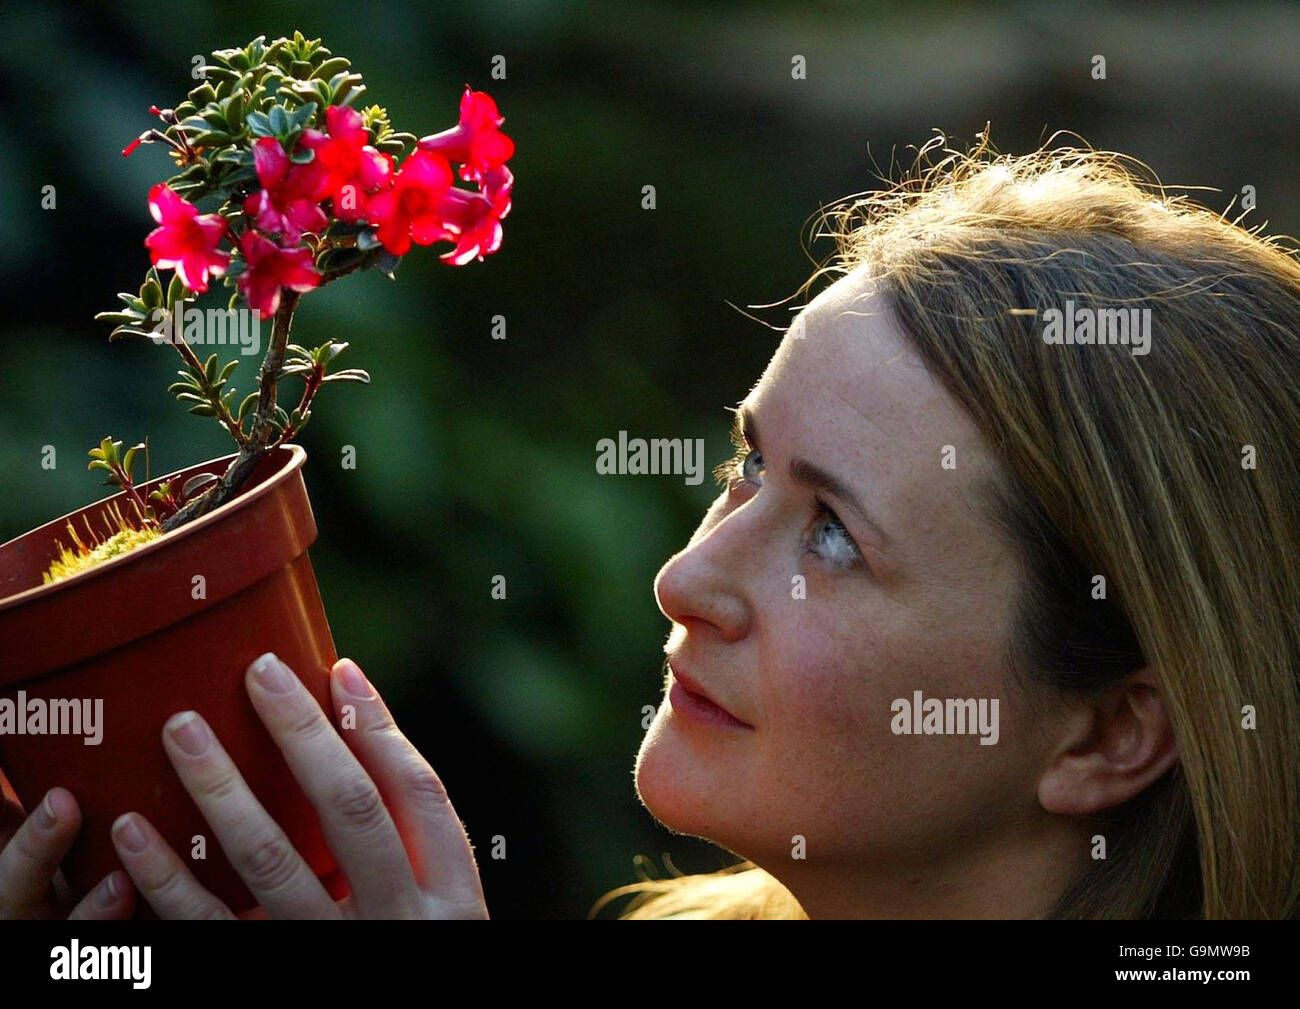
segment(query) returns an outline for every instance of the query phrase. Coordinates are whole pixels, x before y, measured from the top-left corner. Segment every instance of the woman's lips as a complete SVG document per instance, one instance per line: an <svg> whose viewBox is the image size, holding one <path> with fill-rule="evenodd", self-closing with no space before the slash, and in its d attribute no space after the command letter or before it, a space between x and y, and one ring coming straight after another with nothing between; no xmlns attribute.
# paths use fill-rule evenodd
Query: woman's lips
<svg viewBox="0 0 1300 1009"><path fill-rule="evenodd" d="M670 662L669 667L673 681L668 694L668 699L674 711L688 721L704 725L751 729L753 728L710 699L694 681L682 675Z"/></svg>

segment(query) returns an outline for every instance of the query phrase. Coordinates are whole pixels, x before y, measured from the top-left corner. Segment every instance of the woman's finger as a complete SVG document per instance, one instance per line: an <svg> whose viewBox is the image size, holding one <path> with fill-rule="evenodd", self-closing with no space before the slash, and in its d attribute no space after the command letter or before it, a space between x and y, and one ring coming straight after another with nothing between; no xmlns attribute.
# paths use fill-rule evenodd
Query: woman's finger
<svg viewBox="0 0 1300 1009"><path fill-rule="evenodd" d="M143 816L128 812L119 817L112 826L111 836L120 859L141 894L161 919L231 919L235 917L227 906L200 885L188 868Z"/></svg>
<svg viewBox="0 0 1300 1009"><path fill-rule="evenodd" d="M407 918L421 914L421 895L399 833L375 783L341 739L319 704L293 673L270 652L251 664L246 682L254 706L286 758L287 763L318 812L325 838L346 878L360 917Z"/></svg>
<svg viewBox="0 0 1300 1009"><path fill-rule="evenodd" d="M129 918L135 907L135 891L127 874L120 870L114 870L79 903L68 916L68 920L104 920Z"/></svg>
<svg viewBox="0 0 1300 1009"><path fill-rule="evenodd" d="M81 825L81 813L73 796L66 789L55 788L50 790L0 851L0 919L29 917L43 912L52 898L52 880L61 860L69 849Z"/></svg>
<svg viewBox="0 0 1300 1009"><path fill-rule="evenodd" d="M387 706L356 664L343 658L332 669L332 693L343 736L380 789L405 841L421 890L450 902L475 908L485 906L480 880L467 834L433 768L399 730Z"/></svg>
<svg viewBox="0 0 1300 1009"><path fill-rule="evenodd" d="M250 790L239 771L204 720L195 712L182 712L168 721L163 732L166 750L184 786L215 833L219 843L234 868L262 906L275 918L337 918L336 904L281 829Z"/></svg>

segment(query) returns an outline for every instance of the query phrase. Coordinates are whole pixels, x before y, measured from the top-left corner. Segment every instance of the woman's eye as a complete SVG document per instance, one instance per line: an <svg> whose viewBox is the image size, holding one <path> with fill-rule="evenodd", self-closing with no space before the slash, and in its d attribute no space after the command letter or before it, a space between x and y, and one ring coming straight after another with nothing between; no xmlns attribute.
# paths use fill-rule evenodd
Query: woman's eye
<svg viewBox="0 0 1300 1009"><path fill-rule="evenodd" d="M762 454L756 449L751 449L740 462L738 475L755 486L761 486L764 467Z"/></svg>
<svg viewBox="0 0 1300 1009"><path fill-rule="evenodd" d="M818 514L808 534L807 541L807 550L836 567L851 567L861 559L860 553L853 540L833 510L819 499L817 505Z"/></svg>

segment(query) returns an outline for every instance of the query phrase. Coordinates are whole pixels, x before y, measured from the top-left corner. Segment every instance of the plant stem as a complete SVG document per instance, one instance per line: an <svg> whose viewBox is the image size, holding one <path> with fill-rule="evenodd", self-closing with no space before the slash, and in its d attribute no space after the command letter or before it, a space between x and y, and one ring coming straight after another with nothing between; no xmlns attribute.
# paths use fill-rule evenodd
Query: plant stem
<svg viewBox="0 0 1300 1009"><path fill-rule="evenodd" d="M294 313L301 296L300 292L283 290L280 304L275 314L270 344L262 362L259 375L259 398L247 439L252 447L264 450L270 441L272 419L276 410L279 372L283 365L283 360Z"/></svg>
<svg viewBox="0 0 1300 1009"><path fill-rule="evenodd" d="M304 389L296 411L299 418L298 424L302 425L302 419L309 409L315 395L322 385L324 376L322 367L318 366L306 376ZM281 432L271 447L276 447L287 442L297 434L299 428L291 421Z"/></svg>
<svg viewBox="0 0 1300 1009"><path fill-rule="evenodd" d="M129 497L136 508L139 519L142 523L147 525L150 521L147 506L134 485L130 483L128 477L128 481L124 488Z"/></svg>
<svg viewBox="0 0 1300 1009"><path fill-rule="evenodd" d="M321 281L318 287L322 287L367 265L365 260L362 259L346 267L323 274Z"/></svg>
<svg viewBox="0 0 1300 1009"><path fill-rule="evenodd" d="M240 445L239 453L218 482L161 523L164 531L169 531L211 511L235 495L263 455L297 433L288 427L272 442L272 419L276 413L279 372L282 367L293 317L302 293L284 289L281 293L280 304L275 314L270 342L259 371L259 396L248 435L243 435L242 427L231 418L227 427ZM324 274L318 288L362 268L366 261L362 259L349 266ZM199 374L205 374L201 363L191 349L181 341L182 353ZM300 410L305 410L321 383L313 384L309 375Z"/></svg>
<svg viewBox="0 0 1300 1009"><path fill-rule="evenodd" d="M278 381L294 313L301 296L299 292L284 290L274 320L270 343L261 365L259 376L259 396L249 433L237 456L220 479L206 491L163 522L163 531L169 531L211 511L233 496L246 480L262 457L271 447L272 419L276 413Z"/></svg>

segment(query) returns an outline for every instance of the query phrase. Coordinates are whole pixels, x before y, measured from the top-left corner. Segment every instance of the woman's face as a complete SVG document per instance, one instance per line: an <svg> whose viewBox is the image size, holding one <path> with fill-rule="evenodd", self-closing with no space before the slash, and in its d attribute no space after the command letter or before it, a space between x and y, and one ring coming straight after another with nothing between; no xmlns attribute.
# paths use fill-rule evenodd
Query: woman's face
<svg viewBox="0 0 1300 1009"><path fill-rule="evenodd" d="M905 870L926 867L926 880L959 879L965 862L1024 842L1044 813L1036 802L1036 777L1047 755L1041 733L1021 731L1024 706L1010 693L1004 654L1019 575L1013 551L978 507L977 482L994 464L972 421L919 362L862 271L835 282L798 316L742 409L750 441L732 484L717 498L687 546L664 565L654 584L659 607L673 624L666 646L671 668L665 698L637 756L636 781L643 803L669 828L713 840L789 881L817 875L916 881ZM999 700L996 743L981 745L979 734L895 734L899 698L912 703L918 690L924 699ZM729 720L672 686L678 675L734 716Z"/></svg>

